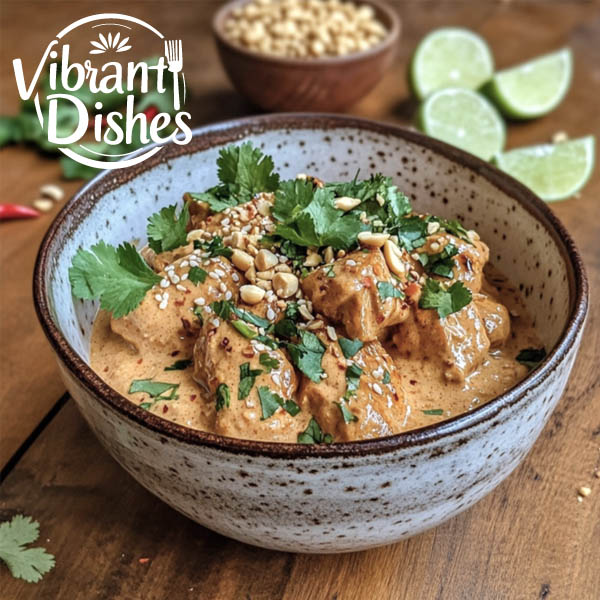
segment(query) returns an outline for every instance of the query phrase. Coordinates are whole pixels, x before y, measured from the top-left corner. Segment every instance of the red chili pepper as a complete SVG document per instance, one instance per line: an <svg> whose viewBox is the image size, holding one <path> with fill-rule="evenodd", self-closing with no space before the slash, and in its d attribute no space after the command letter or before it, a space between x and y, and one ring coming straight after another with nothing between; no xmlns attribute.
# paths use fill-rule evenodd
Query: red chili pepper
<svg viewBox="0 0 600 600"><path fill-rule="evenodd" d="M25 205L7 204L0 204L0 220L2 220L32 218L36 218L40 216L40 212L33 208Z"/></svg>
<svg viewBox="0 0 600 600"><path fill-rule="evenodd" d="M145 109L143 112L147 119L151 121L158 113L159 112L157 108L157 107L152 105Z"/></svg>

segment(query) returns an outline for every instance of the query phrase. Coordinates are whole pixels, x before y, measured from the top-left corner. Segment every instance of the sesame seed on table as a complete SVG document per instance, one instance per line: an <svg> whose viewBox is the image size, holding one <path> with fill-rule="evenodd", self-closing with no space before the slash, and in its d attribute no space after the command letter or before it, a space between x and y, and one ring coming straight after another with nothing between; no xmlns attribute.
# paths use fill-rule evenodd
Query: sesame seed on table
<svg viewBox="0 0 600 600"><path fill-rule="evenodd" d="M334 556L293 555L254 548L225 538L194 524L143 489L103 450L64 391L54 358L35 317L31 296L32 267L42 236L64 200L36 219L2 223L0 234L1 291L0 454L3 479L0 488L0 522L20 512L41 522L41 544L56 556L56 567L36 585L11 578L0 564L2 598L171 598L330 599L594 598L600 588L600 547L597 542L600 493L600 395L597 364L600 346L600 251L597 220L600 191L599 168L578 197L550 206L571 232L585 260L591 284L591 311L579 356L563 399L529 455L508 479L477 505L437 528L395 545L360 553ZM576 137L600 131L600 18L595 3L492 2L462 3L431 0L426 3L394 2L404 23L400 51L394 66L375 89L350 111L355 115L409 125L415 105L408 95L405 73L408 59L418 40L430 29L449 24L473 28L486 37L501 68L569 44L575 55L574 83L564 103L548 117L508 128L508 147L549 141L559 130ZM189 107L195 125L250 114L256 111L234 92L219 64L210 34L210 18L221 2L170 2L168 12L161 3L102 2L102 12L121 12L147 20L170 37L184 40L186 82L192 94ZM32 73L51 35L69 23L93 12L87 3L26 1L3 3L0 28L0 90L3 114L17 112L18 102L10 58L22 57L26 73ZM82 183L61 181L58 163L27 148L0 149L2 202L33 204L42 185L59 183L68 199ZM157 303L167 305L185 285L179 270L169 269L153 293ZM285 307L272 280L261 279L256 268L249 293L270 299L272 313ZM222 226L231 227L231 235L259 235L243 224L239 212L231 210ZM308 299L299 299L299 310L309 329L323 326ZM237 257L245 265L255 262L257 247ZM404 270L403 258L387 245L389 255ZM192 298L195 305L212 314L204 298ZM218 263L211 263L210 277L220 282ZM180 268L201 267L201 256ZM269 229L268 218L260 226Z"/></svg>

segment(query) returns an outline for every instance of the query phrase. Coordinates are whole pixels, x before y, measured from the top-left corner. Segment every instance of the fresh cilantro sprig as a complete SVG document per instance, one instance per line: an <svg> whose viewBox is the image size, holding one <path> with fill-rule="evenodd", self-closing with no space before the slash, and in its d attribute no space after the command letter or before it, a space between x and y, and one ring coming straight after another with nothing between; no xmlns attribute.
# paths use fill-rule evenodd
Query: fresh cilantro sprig
<svg viewBox="0 0 600 600"><path fill-rule="evenodd" d="M527 348L520 351L516 358L518 362L526 366L530 370L535 368L543 361L546 356L546 352L544 348Z"/></svg>
<svg viewBox="0 0 600 600"><path fill-rule="evenodd" d="M265 420L269 418L281 407L293 417L297 415L301 410L298 404L292 400L285 400L280 396L272 391L266 386L260 386L258 389L258 393L261 404L262 415L261 420Z"/></svg>
<svg viewBox="0 0 600 600"><path fill-rule="evenodd" d="M307 444L319 444L324 443L328 444L333 442L333 438L331 434L325 433L325 435L315 418L311 417L306 429L302 432L298 434L297 439L298 443Z"/></svg>
<svg viewBox="0 0 600 600"><path fill-rule="evenodd" d="M238 146L229 146L220 150L217 161L220 184L209 189L202 193L191 193L190 195L194 200L207 202L213 212L221 212L227 208L250 201L254 195L260 192L274 192L279 186L279 175L273 172L274 166L272 158L253 146L250 141Z"/></svg>
<svg viewBox="0 0 600 600"><path fill-rule="evenodd" d="M303 330L299 330L300 344L288 343L287 348L293 363L311 380L318 383L321 379L321 374L324 373L321 363L323 355L325 351L325 347L316 335L308 331Z"/></svg>
<svg viewBox="0 0 600 600"><path fill-rule="evenodd" d="M90 251L79 249L73 259L69 272L69 278L73 295L78 298L89 300L99 299L101 308L111 312L114 318L120 318L135 309L142 301L147 291L160 282L161 277L149 268L133 245L125 243L116 248L102 241L91 247Z"/></svg>
<svg viewBox="0 0 600 600"><path fill-rule="evenodd" d="M151 215L148 219L147 231L148 243L151 249L158 253L168 251L186 245L187 241L187 226L190 218L188 205L185 204L178 216L176 213L177 205L171 205L163 208L158 212Z"/></svg>
<svg viewBox="0 0 600 600"><path fill-rule="evenodd" d="M27 548L28 544L35 542L39 536L39 523L24 515L15 515L11 520L0 524L0 560L4 561L13 577L22 579L30 583L36 583L55 566L55 559L53 555L48 553L43 547Z"/></svg>
<svg viewBox="0 0 600 600"><path fill-rule="evenodd" d="M458 254L458 249L455 245L448 243L441 252L433 254L428 254L423 252L419 254L419 261L425 269L427 273L441 276L450 279L453 277L453 270L457 263L452 258Z"/></svg>
<svg viewBox="0 0 600 600"><path fill-rule="evenodd" d="M470 290L464 286L462 282L458 281L447 288L438 281L429 277L424 284L419 302L419 307L426 309L436 309L440 318L444 318L459 311L470 303L472 299L472 295Z"/></svg>
<svg viewBox="0 0 600 600"><path fill-rule="evenodd" d="M251 369L249 361L240 365L240 381L238 389L238 400L243 400L249 395L255 383L256 378L264 372L260 369Z"/></svg>
<svg viewBox="0 0 600 600"><path fill-rule="evenodd" d="M353 340L340 336L338 338L338 342L346 359L351 359L363 346L363 342L358 339L353 339Z"/></svg>
<svg viewBox="0 0 600 600"><path fill-rule="evenodd" d="M194 240L194 249L201 249L208 253L208 257L213 257L222 256L229 258L232 256L233 252L231 248L223 244L223 238L217 235L213 237L210 242L201 242L198 240Z"/></svg>

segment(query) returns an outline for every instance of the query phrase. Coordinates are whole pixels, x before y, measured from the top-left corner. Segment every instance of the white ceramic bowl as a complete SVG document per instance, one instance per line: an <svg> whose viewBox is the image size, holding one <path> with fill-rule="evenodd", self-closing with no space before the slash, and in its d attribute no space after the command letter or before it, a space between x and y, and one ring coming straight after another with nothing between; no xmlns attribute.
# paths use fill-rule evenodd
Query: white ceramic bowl
<svg viewBox="0 0 600 600"><path fill-rule="evenodd" d="M56 353L65 384L88 423L110 454L143 486L193 520L224 535L261 547L300 552L344 552L391 543L433 527L473 505L509 475L533 445L563 392L581 340L587 308L587 284L581 260L568 234L547 207L524 187L486 163L442 143L393 126L338 116L281 114L255 117L200 128L188 146L169 145L144 163L133 168L101 173L68 203L53 223L42 245L35 270L34 293L39 319ZM67 272L78 246L88 247L100 239L113 244L132 239L145 240L146 215L181 198L185 191L202 190L216 183L215 162L219 147L248 138L271 154L284 178L306 171L327 180L351 179L360 167L362 176L376 170L392 176L401 189L412 196L416 209L462 219L467 227L476 228L491 248L491 260L520 288L549 354L542 365L507 393L469 413L420 430L371 441L315 446L254 442L221 437L176 425L135 406L104 383L88 366L90 334L97 304L72 299Z"/></svg>

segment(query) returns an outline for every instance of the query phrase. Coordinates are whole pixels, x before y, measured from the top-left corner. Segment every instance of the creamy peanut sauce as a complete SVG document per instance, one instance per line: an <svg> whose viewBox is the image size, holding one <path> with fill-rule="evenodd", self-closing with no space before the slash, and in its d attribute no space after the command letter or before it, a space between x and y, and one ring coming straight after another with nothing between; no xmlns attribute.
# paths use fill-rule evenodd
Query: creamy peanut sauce
<svg viewBox="0 0 600 600"><path fill-rule="evenodd" d="M442 320L435 311L418 308L419 286L412 277L392 278L380 247L357 250L313 269L300 283L300 291L288 300L309 299L313 313L307 326L326 347L321 363L326 377L315 383L293 366L289 354L248 339L207 308L213 301L230 300L237 306L276 323L282 317L286 303L271 290L260 303L249 305L241 301L240 286L257 278L252 268L244 273L225 257L209 257L190 246L149 258L150 265L164 277L164 286L154 286L137 309L120 320L101 310L94 325L91 343L91 367L113 388L133 402L166 419L191 428L241 438L294 443L313 417L336 442L379 437L426 426L469 411L510 389L527 374L527 368L514 359L521 349L542 346L516 288L486 261L489 253L483 241L470 244L440 232L428 237L424 250L451 242L460 247L453 279L461 281L473 292L473 302ZM143 379L178 384L177 399L152 401L146 393L129 393L132 381ZM294 416L281 408L264 419L257 388L268 388L285 400L295 400L301 411ZM191 224L208 240L217 233L227 238L229 211L212 218L200 213ZM347 389L347 367L354 364L363 369L356 394L346 404L356 420L347 423L338 405ZM246 363L260 372L246 398L238 399L240 366ZM377 280L405 286L406 299L379 297L374 287ZM336 337L360 338L364 344L354 357L345 360ZM227 384L230 394L230 406L217 410L215 396L218 384ZM205 281L194 285L187 276L195 263L209 274ZM407 273L424 274L418 263L402 251ZM269 373L261 364L265 354L279 364ZM176 361L190 359L189 368L164 371ZM247 219L270 220L260 206ZM201 311L203 323L196 319L192 310ZM233 219L245 220L234 210Z"/></svg>

